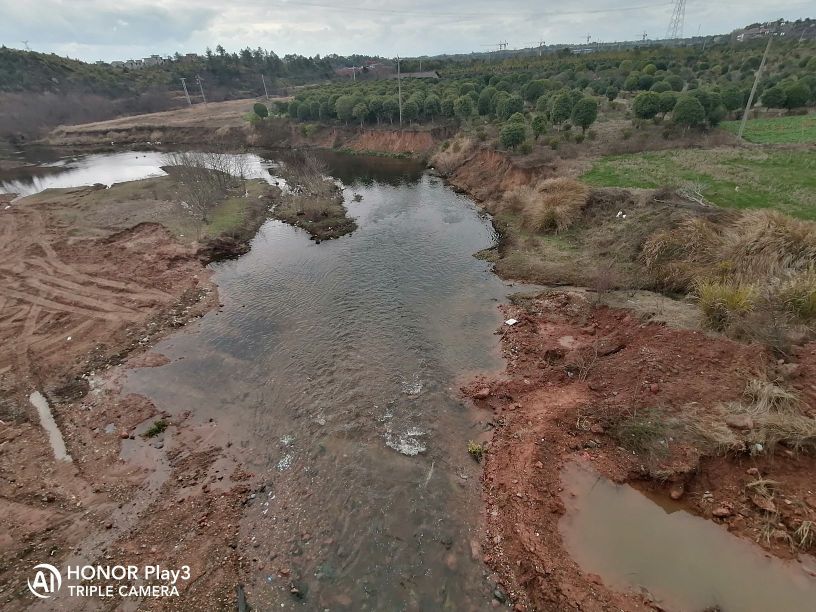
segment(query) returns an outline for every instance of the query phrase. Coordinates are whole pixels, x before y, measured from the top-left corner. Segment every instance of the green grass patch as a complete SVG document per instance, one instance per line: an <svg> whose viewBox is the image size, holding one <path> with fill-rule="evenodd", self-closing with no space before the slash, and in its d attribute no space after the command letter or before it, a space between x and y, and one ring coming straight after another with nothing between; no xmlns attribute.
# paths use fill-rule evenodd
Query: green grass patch
<svg viewBox="0 0 816 612"><path fill-rule="evenodd" d="M686 183L694 183L700 186L706 199L718 206L736 208L774 208L798 218L816 220L816 150L764 150L722 149L700 150L695 149L652 152L606 157L597 162L582 178L588 184L599 186L639 188L658 188L664 186L680 186Z"/></svg>
<svg viewBox="0 0 816 612"><path fill-rule="evenodd" d="M754 119L748 121L743 135L745 139L751 142L765 144L816 143L816 114L762 119ZM739 132L740 121L728 121L721 124L723 128L735 134Z"/></svg>

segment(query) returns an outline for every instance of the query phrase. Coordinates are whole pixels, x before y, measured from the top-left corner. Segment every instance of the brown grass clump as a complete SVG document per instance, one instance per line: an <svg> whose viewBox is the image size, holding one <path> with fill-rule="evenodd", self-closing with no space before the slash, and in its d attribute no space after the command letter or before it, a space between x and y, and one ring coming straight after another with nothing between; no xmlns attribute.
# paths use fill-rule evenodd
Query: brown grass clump
<svg viewBox="0 0 816 612"><path fill-rule="evenodd" d="M718 405L706 410L690 408L687 412L686 431L699 441L704 447L713 452L747 452L753 454L772 451L779 443L795 450L816 449L816 420L802 413L798 396L774 383L766 380L754 379L748 382L741 401Z"/></svg>
<svg viewBox="0 0 816 612"><path fill-rule="evenodd" d="M699 302L708 325L713 329L762 341L781 348L784 344L785 328L806 328L816 317L816 224L791 218L776 211L749 211L734 219L717 223L698 217L689 217L672 229L658 231L646 240L641 252L641 258L655 285L663 290L691 292Z"/></svg>
<svg viewBox="0 0 816 612"><path fill-rule="evenodd" d="M521 214L525 228L534 232L564 231L573 225L580 216L588 201L590 189L585 185L571 178L554 178L539 181L534 187L524 186L511 191L505 198L503 208Z"/></svg>
<svg viewBox="0 0 816 612"><path fill-rule="evenodd" d="M450 141L446 141L431 159L431 163L438 171L444 175L449 175L459 168L475 149L475 145L474 141L467 137L458 137Z"/></svg>

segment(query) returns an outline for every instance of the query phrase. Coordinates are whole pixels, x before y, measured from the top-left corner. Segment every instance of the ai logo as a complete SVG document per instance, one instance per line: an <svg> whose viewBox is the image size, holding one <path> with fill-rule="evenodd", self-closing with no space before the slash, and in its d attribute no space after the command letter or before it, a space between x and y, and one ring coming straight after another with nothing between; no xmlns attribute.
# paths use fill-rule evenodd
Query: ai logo
<svg viewBox="0 0 816 612"><path fill-rule="evenodd" d="M35 566L33 570L36 570L33 581L30 579L27 581L29 590L37 597L45 599L49 598L58 592L61 586L62 578L58 569L50 564L43 563Z"/></svg>

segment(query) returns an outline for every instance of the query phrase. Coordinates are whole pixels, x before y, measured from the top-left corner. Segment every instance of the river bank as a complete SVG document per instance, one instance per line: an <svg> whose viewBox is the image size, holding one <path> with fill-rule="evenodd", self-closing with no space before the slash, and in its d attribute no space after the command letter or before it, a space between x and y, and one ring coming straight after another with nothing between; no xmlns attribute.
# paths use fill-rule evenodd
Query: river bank
<svg viewBox="0 0 816 612"><path fill-rule="evenodd" d="M518 609L675 609L677 592L635 579L622 583L577 564L564 539L564 528L575 510L563 491L573 488L565 467L576 461L590 464L594 472L617 483L632 482L683 510L715 522L783 559L799 558L814 576L813 541L807 536L816 512L811 486L816 402L816 387L808 382L813 373L816 344L794 326L778 331L781 344L768 344L765 336L749 336L733 328L720 328L735 341L710 329L708 315L693 299L672 299L678 289L664 283L669 268L650 269L643 255L658 236L664 239L688 222L726 228L741 217L735 212L697 205L668 190L591 189L562 176L563 168L518 166L508 157L461 137L452 141L430 161L453 187L475 198L491 215L502 237L496 248L480 253L501 277L553 286L580 285L588 289L553 289L503 309L506 319L519 321L500 330L508 370L499 378L479 378L462 388L493 432L483 448L487 530L485 561L503 576L503 582ZM779 408L788 433L767 437L767 408L756 408L770 396L790 399L791 407ZM805 223L770 216L774 223L799 227L805 236L813 230ZM527 212L552 207L542 219ZM792 430L804 425L803 438ZM762 227L761 215L750 223Z"/></svg>

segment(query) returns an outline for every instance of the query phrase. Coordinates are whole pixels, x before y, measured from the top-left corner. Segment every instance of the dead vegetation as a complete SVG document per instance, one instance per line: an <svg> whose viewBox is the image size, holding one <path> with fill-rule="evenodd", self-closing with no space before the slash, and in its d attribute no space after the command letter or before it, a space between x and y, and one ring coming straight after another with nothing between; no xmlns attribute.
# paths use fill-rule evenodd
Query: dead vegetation
<svg viewBox="0 0 816 612"><path fill-rule="evenodd" d="M505 195L503 203L499 205L499 210L507 210L521 215L524 227L533 232L562 232L573 226L580 217L587 203L590 189L585 185L571 178L541 179L534 184L518 187Z"/></svg>
<svg viewBox="0 0 816 612"><path fill-rule="evenodd" d="M335 238L351 232L357 227L355 222L348 217L341 190L335 182L326 176L327 170L324 163L310 152L298 152L288 158L280 170L280 174L286 181L289 188L271 214L276 218L306 230L316 241Z"/></svg>
<svg viewBox="0 0 816 612"><path fill-rule="evenodd" d="M816 317L816 224L791 218L778 212L762 210L743 213L730 220L713 221L702 217L689 217L672 228L659 231L646 240L642 253L642 260L656 287L667 291L691 293L697 300L709 326L715 330L762 341L781 349L785 343L772 340L785 326L794 334L806 334Z"/></svg>

